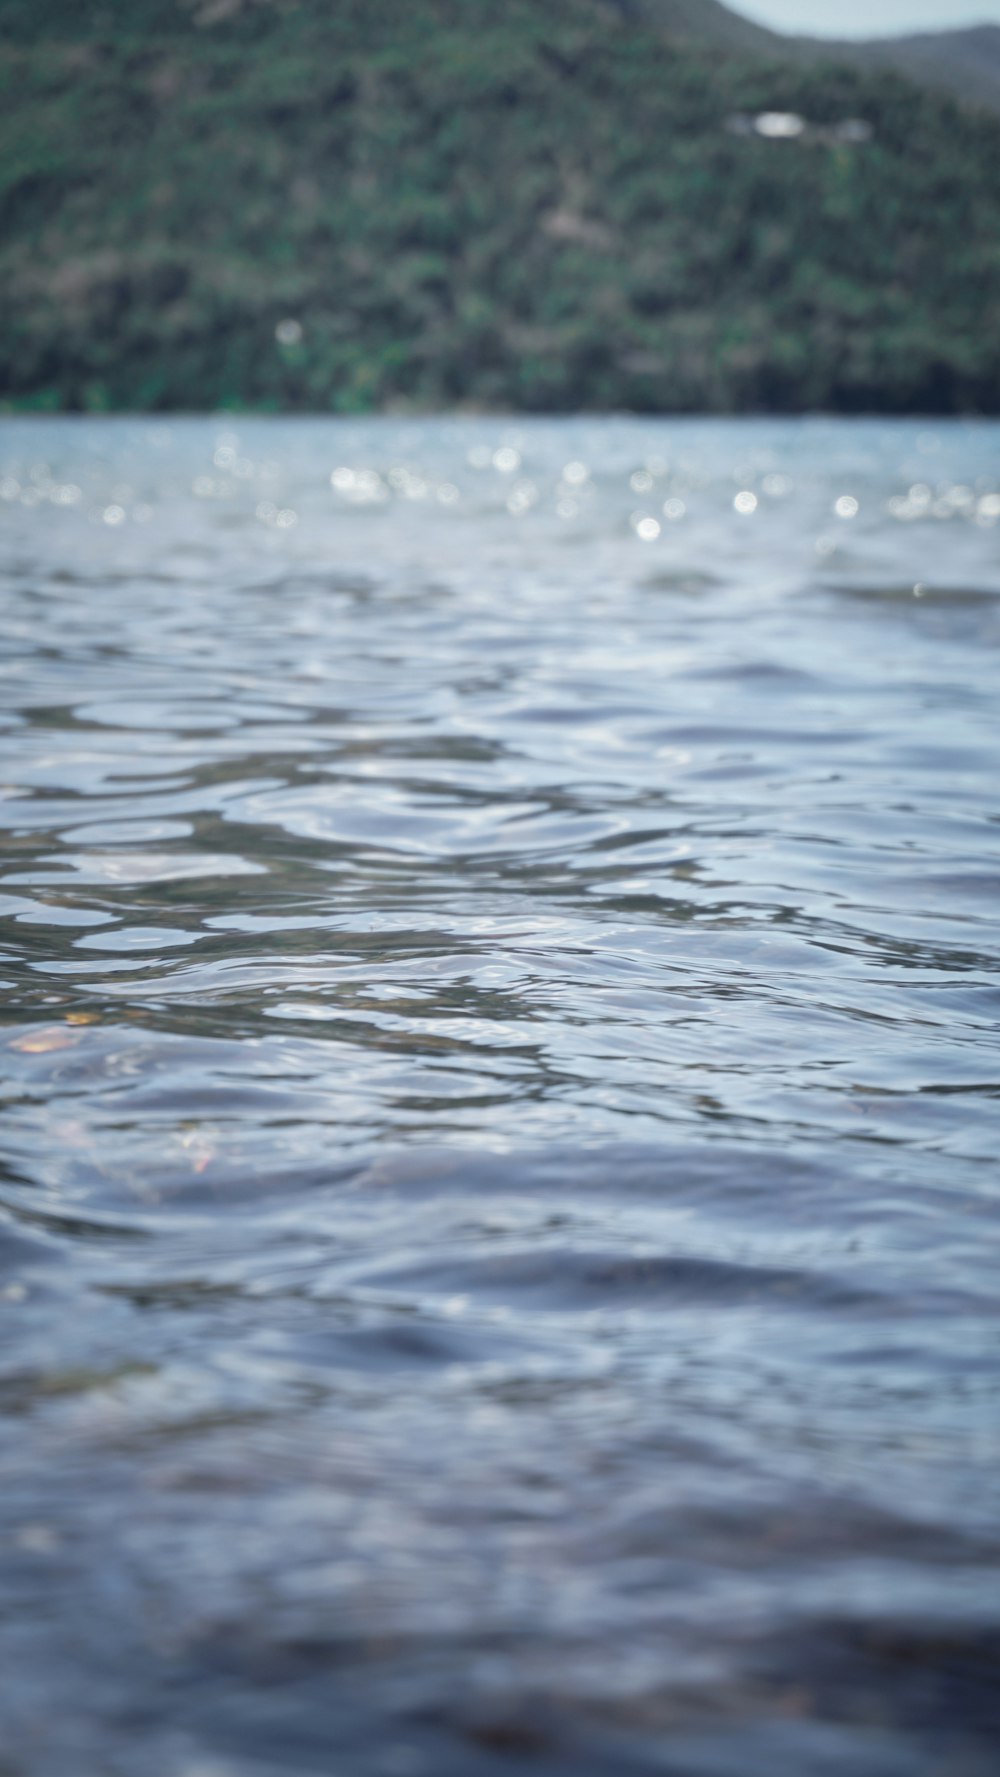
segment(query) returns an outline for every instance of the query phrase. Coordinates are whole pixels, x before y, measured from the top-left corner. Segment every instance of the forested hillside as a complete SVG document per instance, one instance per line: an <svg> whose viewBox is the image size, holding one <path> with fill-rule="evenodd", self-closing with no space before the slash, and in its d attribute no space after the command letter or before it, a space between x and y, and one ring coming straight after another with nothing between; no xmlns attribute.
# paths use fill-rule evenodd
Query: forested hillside
<svg viewBox="0 0 1000 1777"><path fill-rule="evenodd" d="M8 407L111 409L237 407L360 411L384 406L674 410L1000 411L1000 122L885 73L736 52L662 35L627 5L578 0L212 0L3 1L0 58L0 385ZM809 126L793 137L759 135L751 120L768 111L798 113Z"/></svg>

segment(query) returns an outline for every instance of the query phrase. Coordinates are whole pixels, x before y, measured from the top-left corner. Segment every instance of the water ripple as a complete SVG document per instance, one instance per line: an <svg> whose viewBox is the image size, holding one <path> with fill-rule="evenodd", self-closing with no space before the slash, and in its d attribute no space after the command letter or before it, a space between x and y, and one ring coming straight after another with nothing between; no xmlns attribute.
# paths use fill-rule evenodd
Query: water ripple
<svg viewBox="0 0 1000 1777"><path fill-rule="evenodd" d="M8 422L0 448L2 1087L0 1443L0 1645L5 1776L296 1777L483 1777L512 1762L543 1772L993 1777L1000 1631L1000 1187L1000 739L995 718L1000 604L996 427L863 423L248 421ZM246 477L220 472L236 434Z"/></svg>

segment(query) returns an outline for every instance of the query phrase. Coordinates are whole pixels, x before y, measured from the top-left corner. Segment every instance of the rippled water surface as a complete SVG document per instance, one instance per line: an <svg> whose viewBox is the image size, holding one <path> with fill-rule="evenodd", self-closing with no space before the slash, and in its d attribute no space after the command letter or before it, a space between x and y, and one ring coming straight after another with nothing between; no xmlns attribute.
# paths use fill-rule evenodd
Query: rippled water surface
<svg viewBox="0 0 1000 1777"><path fill-rule="evenodd" d="M483 1777L519 1768L552 1777L994 1777L1000 1730L1000 1053L1000 429L877 423L7 422L0 445L3 1178L0 1182L0 1773L6 1777Z"/></svg>

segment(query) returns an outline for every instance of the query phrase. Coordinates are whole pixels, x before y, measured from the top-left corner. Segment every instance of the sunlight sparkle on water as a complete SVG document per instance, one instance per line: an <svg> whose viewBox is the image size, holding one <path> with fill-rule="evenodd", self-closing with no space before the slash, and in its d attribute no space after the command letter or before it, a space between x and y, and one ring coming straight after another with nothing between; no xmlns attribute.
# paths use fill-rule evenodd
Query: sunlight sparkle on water
<svg viewBox="0 0 1000 1777"><path fill-rule="evenodd" d="M238 435L212 420L6 421L0 457L4 975L0 1408L0 1671L21 1713L18 1773L306 1777L339 1763L358 1777L491 1777L505 1759L546 1777L674 1770L722 1777L994 1775L996 1711L998 1142L999 427L815 421L271 419L240 416Z"/></svg>

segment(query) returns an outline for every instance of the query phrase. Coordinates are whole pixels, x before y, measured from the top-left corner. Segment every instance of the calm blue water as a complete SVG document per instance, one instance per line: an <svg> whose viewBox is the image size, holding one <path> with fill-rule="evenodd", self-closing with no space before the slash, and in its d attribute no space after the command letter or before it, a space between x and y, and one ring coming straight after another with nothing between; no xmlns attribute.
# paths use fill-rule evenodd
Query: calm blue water
<svg viewBox="0 0 1000 1777"><path fill-rule="evenodd" d="M8 421L0 439L4 1061L0 1243L0 1769L3 1777L615 1777L993 1777L1000 1733L1000 699L1000 428L865 423Z"/></svg>

